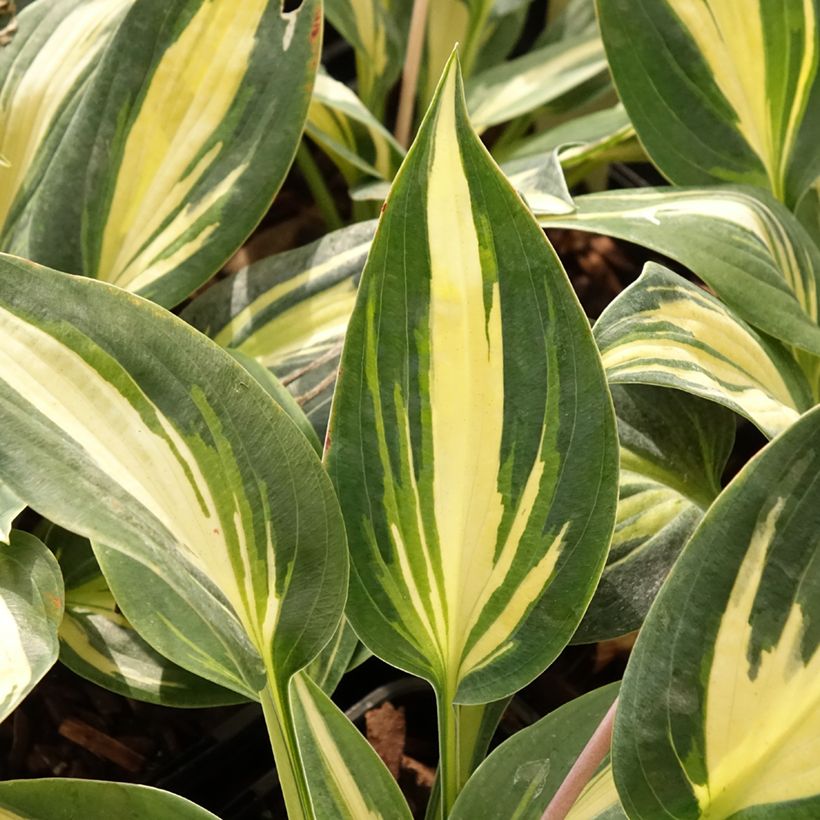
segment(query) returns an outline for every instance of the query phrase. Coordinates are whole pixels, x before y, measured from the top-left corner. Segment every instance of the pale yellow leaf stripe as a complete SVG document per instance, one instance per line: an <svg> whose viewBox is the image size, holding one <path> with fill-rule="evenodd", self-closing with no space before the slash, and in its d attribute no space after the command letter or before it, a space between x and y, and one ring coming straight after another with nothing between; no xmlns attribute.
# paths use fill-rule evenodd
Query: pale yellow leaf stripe
<svg viewBox="0 0 820 820"><path fill-rule="evenodd" d="M31 169L32 163L57 115L82 76L97 60L101 51L109 43L111 28L134 0L96 0L78 5L52 31L22 75L12 72L5 78L0 94L0 154L7 159L7 166L0 169L0 225L4 224L11 208Z"/></svg>
<svg viewBox="0 0 820 820"><path fill-rule="evenodd" d="M248 33L256 30L269 0L243 0L241 13L237 13L234 3L205 1L174 43L167 49L156 68L137 117L129 131L104 232L97 277L133 291L142 290L195 254L219 226L216 214L187 242L169 252L178 238L227 194L248 165L238 165L199 199L190 197L193 189L217 164L224 144L214 141L214 135L233 104L246 73L256 39Z"/></svg>
<svg viewBox="0 0 820 820"><path fill-rule="evenodd" d="M349 280L344 280L329 288L323 288L306 299L302 299L275 316L272 321L256 329L237 345L233 344L266 308L302 289L308 290L341 267L362 256L362 247L357 245L266 290L229 320L213 337L214 341L223 346L233 346L269 367L280 362L289 355L343 337L356 299L356 289Z"/></svg>
<svg viewBox="0 0 820 820"><path fill-rule="evenodd" d="M490 310L485 310L479 235L474 221L469 188L458 144L454 104L441 105L434 135L427 204L427 222L430 268L429 345L429 383L434 472L434 514L441 551L442 586L428 628L441 653L443 666L460 679L504 653L511 635L553 573L559 558L567 523L542 558L523 579L513 597L463 658L465 642L495 590L503 583L535 503L545 464L540 459L534 463L504 544L496 554L499 529L505 509L498 487L504 415L503 349L499 282L492 283ZM448 72L442 99L455 100L456 71ZM406 585L412 592L416 585L406 561L401 561ZM427 551L428 583L438 588ZM398 525L393 523L394 538L398 538ZM405 551L399 542L399 556Z"/></svg>
<svg viewBox="0 0 820 820"><path fill-rule="evenodd" d="M780 196L785 172L807 101L818 56L816 37L817 21L814 0L803 0L802 44L802 59L793 103L783 125L781 112L772 110L772 103L765 91L767 84L767 60L786 58L768 54L761 5L772 0L666 0L691 35L711 71L715 82L736 113L738 128L750 146L760 157L769 176L773 190Z"/></svg>
<svg viewBox="0 0 820 820"><path fill-rule="evenodd" d="M752 670L748 655L752 640L751 617L770 547L787 499L781 498L759 521L738 574L716 638L706 691L705 720L706 761L708 773L707 784L692 784L704 818L715 820L735 814L743 809L815 796L820 765L820 654L816 649L808 661L803 659L802 642L807 625L800 605L793 603L776 646L763 650L758 667Z"/></svg>
<svg viewBox="0 0 820 820"><path fill-rule="evenodd" d="M611 763L607 763L604 767L597 772L585 787L566 816L566 820L593 820L619 804L619 799L615 785Z"/></svg>
<svg viewBox="0 0 820 820"><path fill-rule="evenodd" d="M27 691L31 683L32 671L23 643L19 625L5 600L0 597L0 655L0 721L7 717L7 710L15 708L23 694Z"/></svg>
<svg viewBox="0 0 820 820"><path fill-rule="evenodd" d="M307 685L301 675L297 674L293 678L291 684L294 694L298 699L311 732L316 749L323 758L327 775L333 781L349 812L349 816L358 820L382 820L382 813L371 808L361 790L367 787L367 782L359 782L337 743L337 739L331 731L316 704Z"/></svg>
<svg viewBox="0 0 820 820"><path fill-rule="evenodd" d="M664 301L656 308L644 310L635 315L631 321L667 322L691 335L691 341L665 337L661 333L636 340L627 338L601 351L607 373L621 381L646 372L669 375L700 388L703 392L716 396L726 394L763 428L774 434L792 424L800 415L790 391L769 355L756 339L738 322L704 295L688 289L675 299L674 288L664 285L647 287L647 293L658 292ZM667 359L668 363L659 362L652 359ZM680 363L693 366L684 369ZM726 358L719 351L730 353Z"/></svg>

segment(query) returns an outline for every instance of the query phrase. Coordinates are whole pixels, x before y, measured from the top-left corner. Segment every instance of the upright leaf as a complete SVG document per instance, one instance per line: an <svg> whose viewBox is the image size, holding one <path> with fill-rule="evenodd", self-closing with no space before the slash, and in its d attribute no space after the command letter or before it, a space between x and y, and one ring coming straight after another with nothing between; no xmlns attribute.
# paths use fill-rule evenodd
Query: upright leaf
<svg viewBox="0 0 820 820"><path fill-rule="evenodd" d="M818 0L598 0L599 20L615 84L646 149L659 168L675 183L698 185L718 181L750 184L767 188L792 207L820 172L820 85L817 78L820 49Z"/></svg>
<svg viewBox="0 0 820 820"><path fill-rule="evenodd" d="M776 435L792 423L813 404L812 393L804 373L782 345L756 332L711 295L669 270L650 263L637 281L616 298L602 314L595 326L595 335L610 382L652 384L676 388L715 401L748 418L768 436Z"/></svg>
<svg viewBox="0 0 820 820"><path fill-rule="evenodd" d="M56 661L58 653L57 630L63 614L63 583L58 564L50 552L35 536L16 530L12 532L9 545L0 545L0 633L2 640L0 647L0 721L4 720L17 706Z"/></svg>
<svg viewBox="0 0 820 820"><path fill-rule="evenodd" d="M820 664L817 591L820 586L820 408L814 408L751 461L713 505L680 558L646 620L626 671L616 720L613 750L615 781L629 818L686 817L717 818L811 818L820 813L820 772L817 763L820 746Z"/></svg>
<svg viewBox="0 0 820 820"><path fill-rule="evenodd" d="M405 152L389 132L349 87L320 70L317 75L307 119L306 132L336 162L350 185L363 174L391 181Z"/></svg>
<svg viewBox="0 0 820 820"><path fill-rule="evenodd" d="M375 751L357 729L310 678L305 675L297 675L292 684L295 719L301 753L308 769L314 773L323 772L310 792L317 818L338 818L342 820L359 820L366 818L389 820L411 820L410 810L396 782Z"/></svg>
<svg viewBox="0 0 820 820"><path fill-rule="evenodd" d="M367 108L373 111L378 120L383 113L386 95L397 79L403 64L412 0L325 0L327 18L353 47L356 55L356 70L359 95Z"/></svg>
<svg viewBox="0 0 820 820"><path fill-rule="evenodd" d="M429 679L437 689L446 745L453 703L485 703L512 693L541 671L569 639L593 591L608 547L615 506L617 455L613 415L599 359L585 319L555 255L534 220L469 126L456 60L449 65L418 136L394 184L369 255L346 340L329 435L328 465L345 511L353 564L348 614L363 643L389 662ZM445 808L451 804L459 774L444 773ZM447 747L443 758L453 760L456 751Z"/></svg>
<svg viewBox="0 0 820 820"><path fill-rule="evenodd" d="M246 0L239 15L232 0L60 0L34 4L20 15L22 36L0 54L0 151L11 163L0 196L0 239L3 249L57 268L109 281L171 307L220 269L265 213L294 156L307 111L319 44L320 0L306 0L298 10L283 14L281 0Z"/></svg>
<svg viewBox="0 0 820 820"><path fill-rule="evenodd" d="M611 384L616 413L620 448L620 488L614 535L601 581L573 641L588 642L617 637L638 628L683 546L706 511L720 492L722 474L734 442L735 418L724 408L678 390L647 386Z"/></svg>

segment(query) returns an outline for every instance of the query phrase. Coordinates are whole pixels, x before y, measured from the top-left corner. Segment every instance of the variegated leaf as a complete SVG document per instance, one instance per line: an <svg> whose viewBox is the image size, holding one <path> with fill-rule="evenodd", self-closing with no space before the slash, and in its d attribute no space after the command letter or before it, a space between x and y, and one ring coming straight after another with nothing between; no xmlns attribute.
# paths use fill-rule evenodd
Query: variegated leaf
<svg viewBox="0 0 820 820"><path fill-rule="evenodd" d="M586 785L566 816L565 820L626 820L627 816L624 811L619 798L614 780L611 760L608 758Z"/></svg>
<svg viewBox="0 0 820 820"><path fill-rule="evenodd" d="M609 192L576 197L576 211L570 215L540 216L539 221L546 227L564 227L616 236L663 253L689 268L708 284L732 310L748 322L784 342L820 356L820 251L789 210L761 192L728 186L684 190L664 188Z"/></svg>
<svg viewBox="0 0 820 820"><path fill-rule="evenodd" d="M59 628L60 660L78 675L100 686L133 699L177 707L203 707L241 702L241 697L183 669L156 652L133 628L128 621L118 610L113 596L95 558L88 540L51 525L46 535L46 541L58 559L63 574L65 589L65 612ZM153 583L152 572L141 568L141 577L132 579L136 585Z"/></svg>
<svg viewBox="0 0 820 820"><path fill-rule="evenodd" d="M356 289L375 229L375 222L356 224L332 233L309 245L264 259L215 284L192 302L183 312L183 318L222 345L253 359L273 371L294 396L320 436L324 436L343 339L356 296Z"/></svg>
<svg viewBox="0 0 820 820"><path fill-rule="evenodd" d="M349 621L345 618L340 624L335 634L322 650L306 668L306 672L310 677L323 691L329 695L333 693L344 675L350 670L366 659L370 654L359 641Z"/></svg>
<svg viewBox="0 0 820 820"><path fill-rule="evenodd" d="M81 817L85 820L111 820L115 818L149 818L153 820L218 820L214 814L175 794L143 785L67 778L44 778L42 779L9 781L0 783L0 815L6 820L73 820Z"/></svg>
<svg viewBox="0 0 820 820"><path fill-rule="evenodd" d="M622 106L616 106L576 117L547 130L515 142L510 149L495 150L494 155L499 159L503 158L502 167L509 174L543 162L544 156L556 151L568 185L574 185L600 165L615 162L639 161L644 159L643 151L638 142L633 128ZM543 209L539 202L531 205L536 214L549 214L552 218L569 211Z"/></svg>
<svg viewBox="0 0 820 820"><path fill-rule="evenodd" d="M611 385L617 420L620 448L620 490L615 530L605 569L595 595L573 640L577 642L591 642L616 637L638 628L679 553L705 512L720 492L722 474L734 442L735 422L733 415L723 408L678 390L640 385L616 385Z"/></svg>
<svg viewBox="0 0 820 820"><path fill-rule="evenodd" d="M308 676L300 674L295 677L291 685L294 716L301 754L308 771L322 774L311 787L311 798L316 818L347 820L409 820L412 815L398 785L380 758L359 731Z"/></svg>
<svg viewBox="0 0 820 820"><path fill-rule="evenodd" d="M820 173L820 142L816 139L820 121L820 84L817 79L820 50L819 8L815 0L598 0L599 20L615 84L646 149L659 168L676 184L695 185L719 181L749 184L768 188L791 207Z"/></svg>
<svg viewBox="0 0 820 820"><path fill-rule="evenodd" d="M604 84L607 80L607 65L603 47L596 31L546 46L476 75L468 85L468 104L473 124L480 131L492 125L504 122L558 100L564 95L597 78Z"/></svg>
<svg viewBox="0 0 820 820"><path fill-rule="evenodd" d="M779 343L754 331L713 296L663 267L650 263L637 281L614 300L602 314L595 326L595 334L610 383L652 384L676 388L718 402L752 421L766 436L774 436L790 425L813 404L811 389L797 363Z"/></svg>
<svg viewBox="0 0 820 820"><path fill-rule="evenodd" d="M613 684L579 697L514 735L498 747L477 770L456 802L449 820L540 820L545 809L598 725L608 711L618 692L618 684ZM602 775L595 778L567 815L568 820L614 820L624 816L620 809L609 767L603 767ZM605 809L615 810L614 814L605 814Z"/></svg>
<svg viewBox="0 0 820 820"><path fill-rule="evenodd" d="M8 543L13 522L16 517L25 509L25 505L5 483L0 480L0 543Z"/></svg>
<svg viewBox="0 0 820 820"><path fill-rule="evenodd" d="M235 349L227 348L234 360L241 364L247 371L287 414L307 439L319 456L322 454L322 445L311 423L294 397L288 390L270 370L256 360Z"/></svg>
<svg viewBox="0 0 820 820"><path fill-rule="evenodd" d="M812 818L820 813L820 728L820 664L817 591L820 585L820 408L815 408L771 443L746 466L712 506L682 554L648 616L628 664L616 719L613 749L615 782L628 816L637 820L666 816L712 818Z"/></svg>
<svg viewBox="0 0 820 820"><path fill-rule="evenodd" d="M63 582L59 567L52 554L39 539L25 532L13 530L8 545L0 545L0 649L0 721L5 720L56 661L58 654L57 630L63 615Z"/></svg>
<svg viewBox="0 0 820 820"><path fill-rule="evenodd" d="M336 162L349 184L356 182L362 174L390 181L397 170L405 152L390 133L368 109L349 87L335 80L321 69L317 75L307 119L306 132Z"/></svg>
<svg viewBox="0 0 820 820"><path fill-rule="evenodd" d="M463 77L468 77L478 68L489 68L505 58L514 45L527 11L529 0L438 0L428 5L424 57L421 65L420 100L426 106L430 101L435 91L438 79L455 46L459 46Z"/></svg>
<svg viewBox="0 0 820 820"><path fill-rule="evenodd" d="M347 335L329 434L328 467L345 509L353 566L348 614L363 643L388 661L431 680L438 692L442 724L444 807L449 808L463 774L446 767L457 759L454 703L485 703L511 694L544 668L568 640L592 592L608 546L614 516L617 455L613 417L600 363L585 320L558 260L541 231L469 126L457 64L451 61L416 140L395 181L370 252Z"/></svg>
<svg viewBox="0 0 820 820"><path fill-rule="evenodd" d="M221 267L265 213L293 158L306 116L319 42L320 0L306 0L298 10L283 14L280 0L245 0L240 15L230 0L59 0L34 4L20 15L21 34L0 55L0 152L10 161L0 191L0 239L3 249L64 270L109 281L169 306L179 302Z"/></svg>
<svg viewBox="0 0 820 820"><path fill-rule="evenodd" d="M5 256L0 262L0 470L14 492L45 517L92 540L96 556L123 614L155 649L188 670L252 698L263 688L282 727L271 735L290 810L307 812L305 786L291 768L294 754L286 683L329 641L341 618L346 589L347 559L343 523L334 492L313 448L277 404L229 355L180 320L148 302L104 283L61 274ZM143 575L135 566L152 572L152 584L136 583Z"/></svg>
<svg viewBox="0 0 820 820"><path fill-rule="evenodd" d="M383 115L386 96L398 77L403 63L412 4L412 0L325 0L325 11L329 21L353 47L356 55L356 71L359 95L366 107L379 119Z"/></svg>

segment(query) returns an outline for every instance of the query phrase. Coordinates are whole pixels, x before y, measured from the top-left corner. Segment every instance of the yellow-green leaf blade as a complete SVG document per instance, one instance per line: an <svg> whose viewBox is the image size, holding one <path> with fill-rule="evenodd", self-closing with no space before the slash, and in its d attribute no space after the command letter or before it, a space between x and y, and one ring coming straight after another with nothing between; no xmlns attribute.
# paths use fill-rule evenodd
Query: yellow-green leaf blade
<svg viewBox="0 0 820 820"><path fill-rule="evenodd" d="M47 544L57 557L63 574L65 587L65 612L59 628L60 661L77 674L98 685L133 699L175 707L193 707L212 706L242 702L242 697L193 674L175 664L154 650L135 630L120 612L87 540L52 525L45 536ZM147 587L154 583L153 573L136 565L135 570L142 576L131 576L134 585Z"/></svg>
<svg viewBox="0 0 820 820"><path fill-rule="evenodd" d="M270 369L291 392L321 437L325 434L337 367L347 325L355 301L357 285L375 229L375 221L356 224L334 232L311 244L263 259L216 283L190 304L182 314L184 319L220 344Z"/></svg>
<svg viewBox="0 0 820 820"><path fill-rule="evenodd" d="M539 820L578 756L609 709L618 692L618 684L612 684L584 695L566 704L504 742L482 763L457 800L451 816L452 820L469 820L479 817L489 820ZM620 808L609 768L603 767L604 776L593 779L587 791L581 795L567 816L571 820L592 820L604 816L613 820L625 816L620 811L604 815L600 808Z"/></svg>
<svg viewBox="0 0 820 820"><path fill-rule="evenodd" d="M588 327L557 259L530 214L486 152L467 121L457 67L452 62L418 136L394 184L369 255L345 345L330 431L328 465L345 509L353 563L349 617L365 644L390 662L428 678L448 697L463 703L487 702L508 695L540 671L566 642L591 593L608 544L614 512L616 454L611 406Z"/></svg>
<svg viewBox="0 0 820 820"><path fill-rule="evenodd" d="M820 806L820 773L816 767L819 726L817 602L820 492L817 476L820 456L820 410L813 409L759 453L715 502L682 554L645 623L626 671L616 720L613 751L615 781L629 817L653 819L666 814L712 818L751 816L782 818L815 816Z"/></svg>

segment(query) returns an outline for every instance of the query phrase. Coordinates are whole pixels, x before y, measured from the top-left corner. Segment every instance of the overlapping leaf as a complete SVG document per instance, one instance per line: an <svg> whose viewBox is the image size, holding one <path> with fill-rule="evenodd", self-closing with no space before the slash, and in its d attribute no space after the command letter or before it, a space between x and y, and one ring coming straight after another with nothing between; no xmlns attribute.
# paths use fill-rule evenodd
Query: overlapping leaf
<svg viewBox="0 0 820 820"><path fill-rule="evenodd" d="M60 660L77 674L105 688L134 699L177 707L211 706L239 702L241 697L183 669L156 652L134 629L118 610L113 596L86 539L56 527L50 527L45 539L58 558L65 584L65 612L59 626ZM135 579L135 583L152 584L151 572L142 569L142 579Z"/></svg>
<svg viewBox="0 0 820 820"><path fill-rule="evenodd" d="M748 418L768 436L776 435L791 424L813 404L811 389L802 370L782 345L757 333L712 296L671 271L649 263L636 283L625 290L602 314L595 327L595 335L610 382L652 384L677 388L717 402Z"/></svg>
<svg viewBox="0 0 820 820"><path fill-rule="evenodd" d="M512 693L541 670L567 641L597 581L613 523L617 456L613 418L599 361L583 316L558 261L532 217L487 154L467 121L457 67L451 62L416 141L395 182L370 253L347 337L329 437L328 466L345 509L353 561L349 615L363 642L388 661L433 681L444 704L488 702Z"/></svg>
<svg viewBox="0 0 820 820"><path fill-rule="evenodd" d="M26 506L12 491L7 485L0 480L0 543L7 543L9 539L13 521Z"/></svg>
<svg viewBox="0 0 820 820"><path fill-rule="evenodd" d="M142 785L66 778L45 778L41 779L0 782L0 813L7 820L30 820L34 818L47 818L51 820L74 820L79 817L89 820L109 820L113 818L150 818L154 820L217 820L214 814L177 795Z"/></svg>
<svg viewBox="0 0 820 820"><path fill-rule="evenodd" d="M292 684L295 722L299 738L300 750L306 766L314 775L316 784L311 793L315 816L320 819L333 817L342 820L359 820L363 818L390 820L410 820L411 813L397 783L377 754L355 727L311 679L304 675L297 675Z"/></svg>
<svg viewBox="0 0 820 820"><path fill-rule="evenodd" d="M8 545L0 545L0 633L2 640L0 647L0 722L8 716L56 661L58 653L57 630L63 614L63 585L61 573L54 557L41 541L26 532L14 530Z"/></svg>
<svg viewBox="0 0 820 820"><path fill-rule="evenodd" d="M542 226L565 227L611 235L649 247L682 263L710 285L725 303L742 318L775 338L820 355L820 295L820 250L790 212L770 197L750 189L725 186L711 188L616 191L575 197L576 210L571 215L539 216Z"/></svg>
<svg viewBox="0 0 820 820"><path fill-rule="evenodd" d="M612 385L621 455L619 500L614 534L605 569L595 595L574 638L576 642L596 641L618 636L638 628L675 560L702 516L720 492L720 480L734 440L735 420L731 413L719 406L676 390L640 385L617 385Z"/></svg>
<svg viewBox="0 0 820 820"><path fill-rule="evenodd" d="M614 774L619 793L629 818L655 818L662 816L717 818L740 817L792 818L817 816L820 806L819 747L820 664L817 591L820 586L820 409L815 408L766 447L736 478L713 505L679 559L643 627L624 678L613 743Z"/></svg>
<svg viewBox="0 0 820 820"><path fill-rule="evenodd" d="M325 10L329 21L354 48L356 56L356 68L359 95L367 108L378 118L383 114L386 95L398 77L403 63L412 4L411 0L325 0Z"/></svg>
<svg viewBox="0 0 820 820"><path fill-rule="evenodd" d="M543 812L617 695L619 685L613 684L580 697L551 713L533 725L522 730L498 747L476 771L455 804L450 820L472 820L479 817L488 820L540 820ZM624 816L620 809L610 769L607 765L580 797L567 816L569 820L594 820L605 817L611 820Z"/></svg>
<svg viewBox="0 0 820 820"><path fill-rule="evenodd" d="M237 15L234 3L223 0L60 0L34 4L20 15L20 35L0 55L0 152L10 163L0 195L0 240L4 249L57 268L109 281L166 305L176 304L219 269L265 213L293 158L306 116L319 41L320 11L318 0L307 0L298 10L282 14L280 0L248 0Z"/></svg>
<svg viewBox="0 0 820 820"><path fill-rule="evenodd" d="M338 505L313 449L266 393L230 357L179 320L145 302L104 284L59 274L6 257L0 265L0 387L2 391L2 471L13 490L45 517L92 539L95 553L124 615L157 650L189 670L253 698L265 683L264 668L282 682L313 658L337 626L345 593L345 541ZM153 583L135 583L149 573Z"/></svg>
<svg viewBox="0 0 820 820"><path fill-rule="evenodd" d="M335 80L321 69L317 75L307 119L306 133L332 157L350 184L363 174L391 181L405 153L390 133L368 109L349 87Z"/></svg>
<svg viewBox="0 0 820 820"><path fill-rule="evenodd" d="M820 54L820 12L816 0L706 0L696 3L685 0L598 0L600 25L615 84L646 149L659 168L676 183L697 185L717 181L751 184L768 188L791 207L820 173L820 142L816 139L820 121L820 85L817 74Z"/></svg>
<svg viewBox="0 0 820 820"><path fill-rule="evenodd" d="M190 304L182 314L187 321L219 343L271 369L294 396L320 435L324 436L343 339L356 296L356 289L375 229L375 221L354 225L332 233L312 244L264 259L217 283Z"/></svg>
<svg viewBox="0 0 820 820"><path fill-rule="evenodd" d="M503 60L515 44L526 15L529 0L438 0L428 6L424 56L421 68L420 97L423 104L428 105L435 91L438 79L454 47L459 44L463 76L469 77L475 69L488 68Z"/></svg>
<svg viewBox="0 0 820 820"><path fill-rule="evenodd" d="M557 100L562 96L596 78L606 83L607 65L602 44L596 31L547 46L485 71L475 76L468 86L468 103L472 121L478 130L506 121Z"/></svg>

